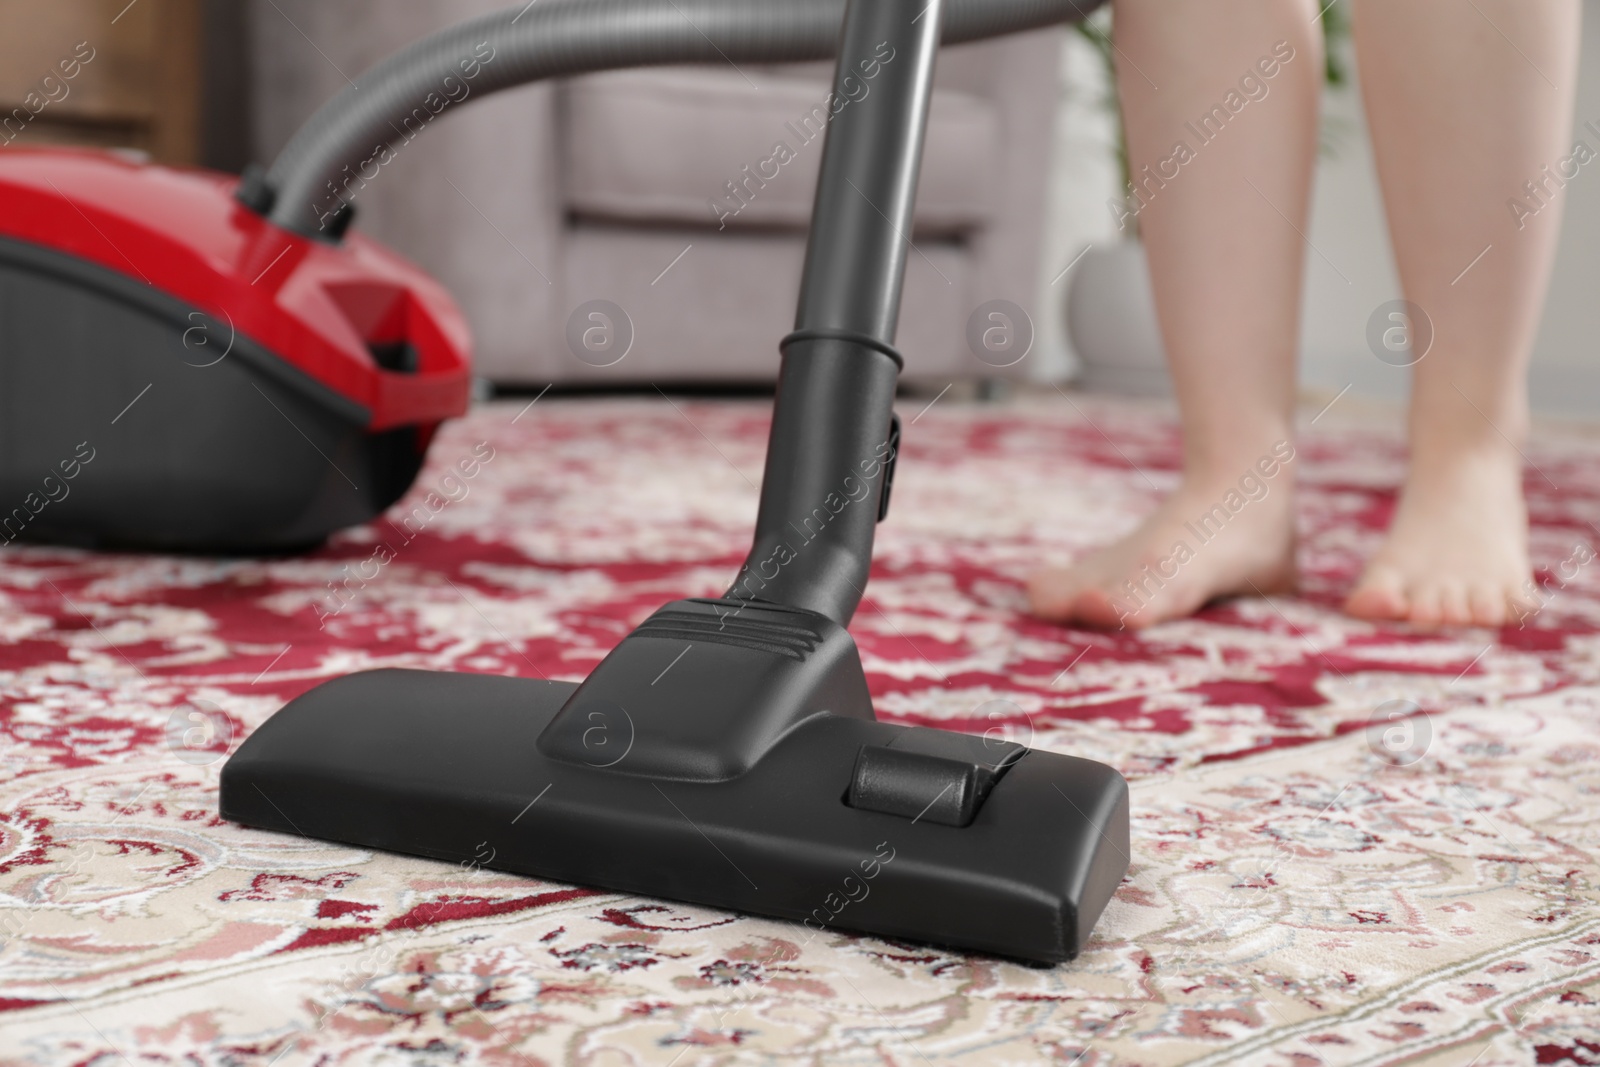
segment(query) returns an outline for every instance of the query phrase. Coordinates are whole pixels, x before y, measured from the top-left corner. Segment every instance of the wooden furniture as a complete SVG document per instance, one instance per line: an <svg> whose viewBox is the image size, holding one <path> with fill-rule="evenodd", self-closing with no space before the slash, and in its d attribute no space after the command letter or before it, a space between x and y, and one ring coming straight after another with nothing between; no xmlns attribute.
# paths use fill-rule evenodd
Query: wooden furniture
<svg viewBox="0 0 1600 1067"><path fill-rule="evenodd" d="M0 151L11 145L76 144L143 150L159 162L198 163L201 151L203 45L202 0L0 0Z"/></svg>

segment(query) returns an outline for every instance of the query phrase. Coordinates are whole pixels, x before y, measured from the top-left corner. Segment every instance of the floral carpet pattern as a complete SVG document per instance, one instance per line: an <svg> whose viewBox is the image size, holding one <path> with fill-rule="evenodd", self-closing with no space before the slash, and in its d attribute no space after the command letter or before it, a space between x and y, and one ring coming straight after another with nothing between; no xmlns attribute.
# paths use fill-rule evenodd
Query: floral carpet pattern
<svg viewBox="0 0 1600 1067"><path fill-rule="evenodd" d="M1064 559L1131 526L1175 480L1176 432L1170 417L1148 405L1081 398L965 406L945 400L908 422L889 521L882 525L871 588L853 623L880 718L1007 736L1113 764L1132 782L1132 868L1079 960L1047 970L938 950L251 830L216 817L220 758L286 701L321 681L359 668L399 666L577 679L663 600L722 591L749 543L765 442L766 404L673 399L504 401L486 405L442 431L414 491L385 518L304 556L269 560L191 559L13 546L0 549L0 1060L9 1064L889 1064L1597 1064L1600 1056L1600 584L1588 566L1600 533L1600 440L1547 429L1529 449L1528 489L1545 606L1518 628L1429 632L1353 622L1336 609L1391 511L1405 452L1388 426L1326 418L1298 442L1303 585L1300 596L1228 603L1142 633L1092 633L1035 623L1023 616L1022 578L1041 559Z"/></svg>

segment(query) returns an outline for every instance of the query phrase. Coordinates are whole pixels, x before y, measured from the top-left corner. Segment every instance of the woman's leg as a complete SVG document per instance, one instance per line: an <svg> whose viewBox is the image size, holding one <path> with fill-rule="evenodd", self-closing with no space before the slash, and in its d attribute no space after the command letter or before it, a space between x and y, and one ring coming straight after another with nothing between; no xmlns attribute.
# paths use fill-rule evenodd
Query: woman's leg
<svg viewBox="0 0 1600 1067"><path fill-rule="evenodd" d="M1042 617L1103 627L1138 626L1189 613L1218 596L1283 591L1294 583L1290 464L1298 323L1308 199L1316 152L1318 103L1322 74L1321 37L1312 0L1208 0L1200 4L1166 0L1116 0L1118 79L1140 209L1136 221L1149 256L1151 278L1184 428L1183 484L1136 532L1066 567L1035 573L1028 588L1034 611Z"/></svg>
<svg viewBox="0 0 1600 1067"><path fill-rule="evenodd" d="M1526 371L1559 232L1560 199L1549 175L1567 154L1578 59L1579 0L1360 0L1353 19L1363 91L1399 273L1406 297L1426 311L1435 332L1431 349L1415 367L1410 411L1411 467L1388 537L1347 602L1348 611L1363 617L1496 625L1525 606L1524 584L1530 578L1520 448L1527 431Z"/></svg>

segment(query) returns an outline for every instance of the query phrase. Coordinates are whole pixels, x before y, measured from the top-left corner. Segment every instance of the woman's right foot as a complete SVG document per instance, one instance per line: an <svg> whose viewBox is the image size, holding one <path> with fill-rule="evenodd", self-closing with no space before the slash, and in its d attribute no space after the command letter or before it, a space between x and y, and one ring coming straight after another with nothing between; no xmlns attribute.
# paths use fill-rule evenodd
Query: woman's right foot
<svg viewBox="0 0 1600 1067"><path fill-rule="evenodd" d="M1103 629L1140 628L1195 612L1211 600L1238 595L1269 595L1294 591L1296 582L1292 487L1293 450L1284 445L1288 463L1276 455L1263 456L1259 466L1244 466L1229 478L1189 477L1136 531L1119 541L1095 550L1069 566L1042 569L1029 577L1028 592L1033 613L1042 619Z"/></svg>

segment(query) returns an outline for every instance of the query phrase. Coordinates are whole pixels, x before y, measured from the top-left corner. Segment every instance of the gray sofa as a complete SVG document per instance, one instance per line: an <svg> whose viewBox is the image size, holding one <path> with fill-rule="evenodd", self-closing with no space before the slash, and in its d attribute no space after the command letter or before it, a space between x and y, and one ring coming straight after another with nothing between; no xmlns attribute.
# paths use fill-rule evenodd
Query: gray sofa
<svg viewBox="0 0 1600 1067"><path fill-rule="evenodd" d="M431 125L361 193L359 226L415 259L452 289L473 325L478 372L502 384L759 381L776 374L778 339L791 328L811 201L822 143L811 116L828 91L829 64L651 69L605 73L516 90L465 108ZM1040 235L1058 82L1059 30L944 50L938 70L899 333L908 379L947 380L1008 374L976 359L966 348L967 319L984 301L1006 298L1033 313L1040 268ZM252 6L253 115L258 156L268 161L305 117L381 57L438 27L504 5L496 0L256 0ZM631 320L634 342L624 359L577 358L567 340L573 311L595 299L617 304Z"/></svg>

